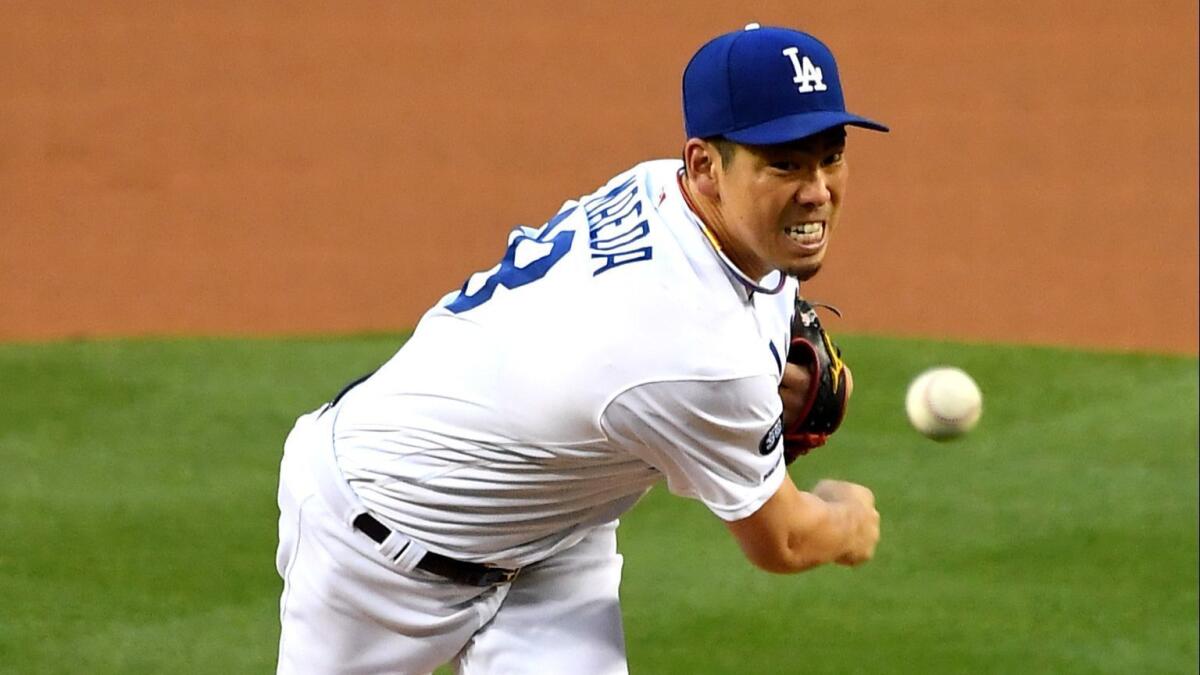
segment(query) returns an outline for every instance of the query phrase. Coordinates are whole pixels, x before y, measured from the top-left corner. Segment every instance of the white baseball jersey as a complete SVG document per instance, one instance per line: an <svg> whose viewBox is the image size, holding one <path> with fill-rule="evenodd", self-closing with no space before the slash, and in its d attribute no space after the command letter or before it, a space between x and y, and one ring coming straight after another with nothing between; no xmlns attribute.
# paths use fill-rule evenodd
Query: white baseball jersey
<svg viewBox="0 0 1200 675"><path fill-rule="evenodd" d="M568 203L543 227L514 230L500 265L472 276L460 291L447 295L423 317L410 340L370 378L350 391L335 409L335 452L344 476L367 507L389 525L436 552L463 560L518 566L541 560L580 541L588 532L625 512L655 483L665 478L670 492L697 499L727 522L752 515L774 492L783 479L779 386L797 283L791 279L778 294L753 293L725 268L683 198L677 180L681 162L664 160L639 164L590 195Z"/></svg>

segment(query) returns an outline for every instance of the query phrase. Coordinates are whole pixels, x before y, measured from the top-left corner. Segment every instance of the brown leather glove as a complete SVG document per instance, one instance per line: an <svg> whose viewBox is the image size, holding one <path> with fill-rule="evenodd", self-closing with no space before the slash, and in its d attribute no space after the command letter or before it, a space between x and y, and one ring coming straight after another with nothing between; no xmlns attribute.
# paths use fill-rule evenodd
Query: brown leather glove
<svg viewBox="0 0 1200 675"><path fill-rule="evenodd" d="M784 431L784 446L785 460L790 463L813 448L823 445L827 437L838 429L844 417L848 400L849 384L847 372L841 357L841 351L822 327L814 306L797 295L791 329L791 341L786 361L808 369L811 379L804 407Z"/></svg>

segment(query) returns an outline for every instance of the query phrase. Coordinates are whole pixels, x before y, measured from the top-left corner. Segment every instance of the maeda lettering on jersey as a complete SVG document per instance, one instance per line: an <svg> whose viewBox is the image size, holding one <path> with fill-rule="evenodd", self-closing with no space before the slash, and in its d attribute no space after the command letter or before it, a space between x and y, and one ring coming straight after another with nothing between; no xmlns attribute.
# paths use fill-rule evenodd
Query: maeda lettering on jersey
<svg viewBox="0 0 1200 675"><path fill-rule="evenodd" d="M783 50L782 54L788 57L791 61L795 71L794 82L799 85L797 90L801 93L808 93L818 91L826 91L827 87L823 81L823 73L821 68L814 65L808 56L800 57L798 47L790 47Z"/></svg>
<svg viewBox="0 0 1200 675"><path fill-rule="evenodd" d="M591 257L600 263L593 277L622 265L652 259L652 248L643 241L650 233L649 220L643 217L643 202L636 184L636 177L631 177L604 195L588 201L583 205L588 221Z"/></svg>

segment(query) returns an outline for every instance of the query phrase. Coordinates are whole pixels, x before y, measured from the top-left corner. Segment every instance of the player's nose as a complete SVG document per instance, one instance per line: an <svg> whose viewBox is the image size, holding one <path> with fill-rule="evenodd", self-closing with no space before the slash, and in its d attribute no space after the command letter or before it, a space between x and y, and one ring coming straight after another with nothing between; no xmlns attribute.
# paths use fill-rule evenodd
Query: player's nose
<svg viewBox="0 0 1200 675"><path fill-rule="evenodd" d="M803 180L797 188L796 201L802 205L809 206L822 206L829 202L831 197L827 179L823 171L818 170L813 172Z"/></svg>

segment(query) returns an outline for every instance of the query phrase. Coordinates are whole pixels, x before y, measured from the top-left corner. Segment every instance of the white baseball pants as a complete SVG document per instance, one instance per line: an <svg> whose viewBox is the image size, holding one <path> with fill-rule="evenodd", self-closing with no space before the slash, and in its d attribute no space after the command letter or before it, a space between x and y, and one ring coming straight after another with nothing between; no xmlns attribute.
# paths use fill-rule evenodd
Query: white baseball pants
<svg viewBox="0 0 1200 675"><path fill-rule="evenodd" d="M337 519L317 491L309 458L296 456L312 445L289 442L281 465L278 570L284 582L280 605L281 628L278 674L424 674L447 662L460 674L608 675L628 673L618 596L622 557L616 550L616 522L599 528L572 548L523 569L513 582L485 588L460 585L419 569L408 572L397 570L366 536Z"/></svg>

